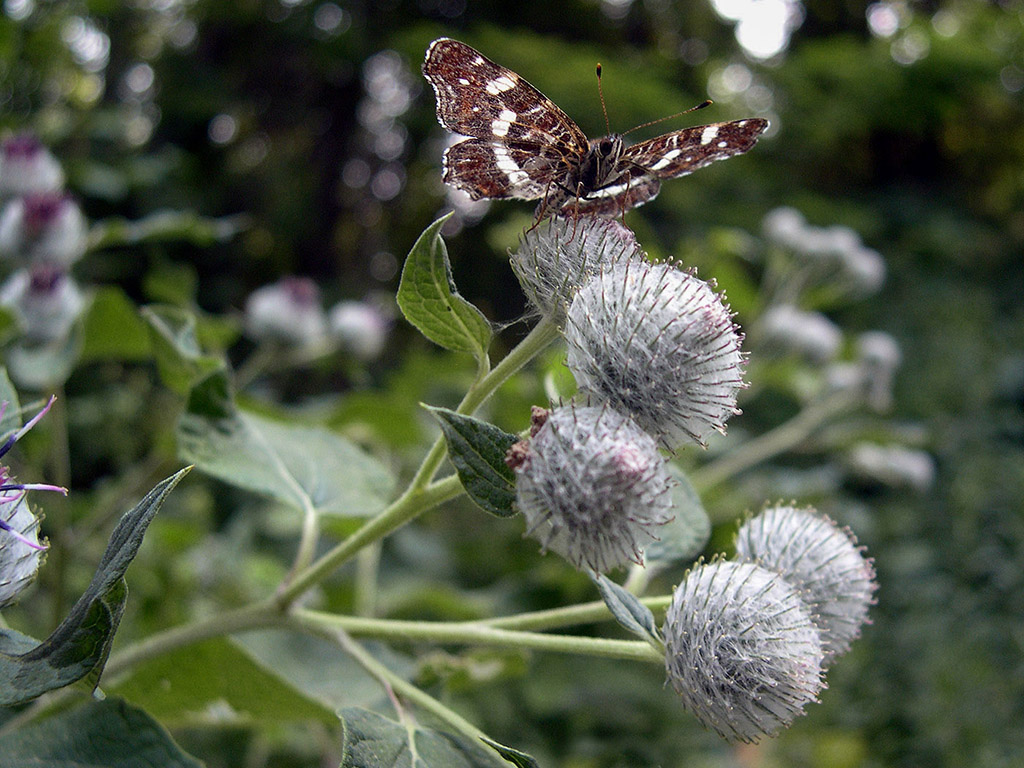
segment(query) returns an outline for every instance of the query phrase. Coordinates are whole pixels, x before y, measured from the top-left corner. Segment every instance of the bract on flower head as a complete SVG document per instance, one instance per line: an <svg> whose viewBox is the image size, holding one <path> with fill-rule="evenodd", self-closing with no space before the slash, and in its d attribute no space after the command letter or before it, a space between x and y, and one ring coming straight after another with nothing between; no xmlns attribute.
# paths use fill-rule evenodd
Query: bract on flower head
<svg viewBox="0 0 1024 768"><path fill-rule="evenodd" d="M48 490L68 494L65 488L47 484L24 484L14 482L7 466L0 464L0 608L10 604L30 584L39 568L46 546L39 541L38 530L40 520L32 511L26 499L26 492L30 490ZM0 445L0 457L4 456L22 436L36 424L47 413L55 398L51 398L41 411ZM0 407L0 418L8 405L4 402Z"/></svg>

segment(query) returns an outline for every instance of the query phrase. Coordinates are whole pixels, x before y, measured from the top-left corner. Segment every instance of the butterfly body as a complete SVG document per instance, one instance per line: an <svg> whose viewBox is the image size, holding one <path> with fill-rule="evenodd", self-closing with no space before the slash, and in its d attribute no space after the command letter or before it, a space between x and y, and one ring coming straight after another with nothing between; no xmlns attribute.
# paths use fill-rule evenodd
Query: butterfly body
<svg viewBox="0 0 1024 768"><path fill-rule="evenodd" d="M537 220L556 214L574 212L613 216L653 199L659 193L661 180L685 175L716 160L747 151L769 124L758 118L686 128L628 146L621 135L615 134L592 140L558 106L513 71L499 65L464 43L443 37L430 44L422 70L436 92L438 121L450 131L468 137L445 150L443 181L467 192L473 198L539 200Z"/></svg>

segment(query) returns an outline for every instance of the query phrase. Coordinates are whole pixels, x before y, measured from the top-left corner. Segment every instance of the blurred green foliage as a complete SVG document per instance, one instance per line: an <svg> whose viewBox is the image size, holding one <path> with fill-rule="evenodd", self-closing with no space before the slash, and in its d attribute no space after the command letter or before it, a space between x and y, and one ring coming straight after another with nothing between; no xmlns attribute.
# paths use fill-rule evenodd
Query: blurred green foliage
<svg viewBox="0 0 1024 768"><path fill-rule="evenodd" d="M662 687L660 670L548 656L442 654L417 670L423 682L494 738L536 755L542 764L586 768L630 766L1013 766L1024 756L1024 272L1024 13L1019 4L959 0L883 3L900 21L891 37L871 32L866 3L828 1L793 4L804 15L786 50L763 64L745 57L730 29L705 2L469 2L438 0L343 3L264 0L6 2L0 18L0 130L34 130L60 159L94 229L94 248L75 274L101 288L86 325L85 357L67 382L56 417L68 427L69 445L45 449L46 422L23 441L19 474L71 485L69 502L43 500L54 554L35 598L4 614L9 623L43 637L88 580L117 511L177 465L173 424L184 403L162 387L154 365L140 364L152 342L126 308L155 301L199 313L203 349L244 357L235 317L251 290L286 274L312 275L330 301L396 289L401 258L444 205L439 175L442 134L418 66L428 41L442 34L460 38L526 76L595 136L604 130L593 70L601 60L611 128L621 130L696 104L728 73L750 83L698 115L711 121L765 113L775 128L751 153L666 185L658 200L626 218L652 256L679 258L720 281L744 324L757 313L761 268L749 248L763 214L780 205L794 205L815 225L848 224L885 257L890 275L880 296L831 308L832 317L850 332L879 328L896 336L904 355L889 427L867 416L849 429L903 432L937 459L935 486L919 495L849 478L814 495L815 468L828 460L829 439L702 498L715 520L732 520L775 495L796 494L854 529L875 559L881 585L871 627L833 671L821 704L774 742L735 750L701 730ZM132 591L118 643L217 608L261 597L279 579L299 522L231 488L189 478L158 517L129 577ZM549 607L594 598L590 582L521 539L521 523L485 519L463 499L389 539L381 555L378 612L394 617L461 618ZM286 402L299 414L343 432L405 475L436 428L417 402L452 408L474 373L471 360L434 350L403 325L383 358L360 372L321 359L249 396ZM515 321L524 308L503 253L532 218L529 204L504 203L447 240L459 291L499 324ZM332 739L316 728L214 730L193 722L174 732L181 745L210 765L315 765ZM396 58L412 99L395 116L400 147L380 157L368 60L384 50ZM757 383L730 432L769 430L797 408L793 391ZM529 405L546 399L538 372L512 380L484 415L512 433L524 429ZM342 580L325 585L325 605L350 611L358 598ZM728 547L732 529L722 524L707 551ZM71 456L66 478L46 472L61 462L46 450ZM253 663L235 648L215 648L241 666ZM518 324L503 331L498 351L524 332Z"/></svg>

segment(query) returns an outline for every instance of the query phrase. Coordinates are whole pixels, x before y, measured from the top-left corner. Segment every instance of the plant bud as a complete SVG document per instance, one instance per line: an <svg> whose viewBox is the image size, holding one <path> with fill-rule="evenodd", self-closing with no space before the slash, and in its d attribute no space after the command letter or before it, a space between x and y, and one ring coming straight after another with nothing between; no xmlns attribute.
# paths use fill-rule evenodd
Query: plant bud
<svg viewBox="0 0 1024 768"><path fill-rule="evenodd" d="M48 343L65 339L82 312L85 302L81 292L73 278L60 267L42 263L14 272L0 288L0 305L10 308L18 319L27 341L35 343Z"/></svg>
<svg viewBox="0 0 1024 768"><path fill-rule="evenodd" d="M250 295L246 303L245 314L245 328L249 336L258 341L273 340L296 346L303 346L317 342L325 337L327 330L327 320L320 301L320 290L309 278L287 277L276 283L259 288Z"/></svg>
<svg viewBox="0 0 1024 768"><path fill-rule="evenodd" d="M644 256L633 233L617 221L593 216L582 216L577 219L554 217L529 230L521 239L520 246L511 256L511 265L530 302L542 315L551 319L559 325L564 325L566 312L576 293L590 279L615 264L644 260Z"/></svg>
<svg viewBox="0 0 1024 768"><path fill-rule="evenodd" d="M737 557L777 572L798 590L820 632L826 663L847 651L865 623L876 586L874 568L851 532L811 509L798 509L791 506L778 506L767 509L741 526L736 539Z"/></svg>
<svg viewBox="0 0 1024 768"><path fill-rule="evenodd" d="M60 190L64 182L64 175L60 165L47 148L42 145L36 137L30 134L22 134L5 138L0 144L0 196L16 196Z"/></svg>
<svg viewBox="0 0 1024 768"><path fill-rule="evenodd" d="M635 261L611 266L586 284L572 301L567 322L568 363L581 389L634 418L640 427L656 436L667 449L676 450L688 437L703 445L712 429L724 433L726 419L739 412L736 406L737 391L745 385L741 376L744 359L740 346L742 337L732 320L730 311L708 283L668 265Z"/></svg>
<svg viewBox="0 0 1024 768"><path fill-rule="evenodd" d="M675 591L663 627L666 652L667 678L685 705L702 723L727 739L752 742L788 726L823 689L821 640L805 606L794 588L777 573L750 563L737 563L719 560L693 568Z"/></svg>
<svg viewBox="0 0 1024 768"><path fill-rule="evenodd" d="M653 437L639 429L632 420L607 407L568 406L553 410L515 461L517 503L527 522L527 533L541 541L544 550L551 550L566 558L578 569L603 573L631 561L642 563L642 548L658 538L654 529L672 520L672 503L669 492L673 483Z"/></svg>
<svg viewBox="0 0 1024 768"><path fill-rule="evenodd" d="M77 204L67 195L58 192L36 193L12 200L0 216L0 254L27 264L46 264L67 269L84 255L87 247L87 228L85 220Z"/></svg>

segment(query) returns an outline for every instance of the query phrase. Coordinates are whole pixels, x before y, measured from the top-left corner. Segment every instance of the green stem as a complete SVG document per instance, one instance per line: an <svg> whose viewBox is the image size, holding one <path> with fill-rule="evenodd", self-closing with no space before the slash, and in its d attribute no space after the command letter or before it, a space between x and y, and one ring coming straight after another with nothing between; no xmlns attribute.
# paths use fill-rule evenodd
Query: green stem
<svg viewBox="0 0 1024 768"><path fill-rule="evenodd" d="M510 630L523 630L542 631L577 625L589 624L607 621L612 618L607 605L601 601L592 602L546 610L487 619L475 623L489 627ZM669 595L655 597L641 598L641 602L656 614L664 613L673 598Z"/></svg>
<svg viewBox="0 0 1024 768"><path fill-rule="evenodd" d="M185 646L215 637L250 630L285 625L286 618L271 601L264 601L237 609L226 611L188 625L173 628L153 635L111 656L104 668L104 678L108 680L137 664Z"/></svg>
<svg viewBox="0 0 1024 768"><path fill-rule="evenodd" d="M457 496L463 490L458 477L453 475L433 483L425 488L411 488L385 510L362 526L348 538L330 550L279 591L275 599L276 604L283 609L332 572L346 562L365 546L382 538L427 510Z"/></svg>
<svg viewBox="0 0 1024 768"><path fill-rule="evenodd" d="M796 447L802 443L827 421L855 406L859 399L855 393L848 391L839 391L805 408L788 421L763 434L740 445L734 450L713 462L691 472L689 479L699 495L708 489L719 484L748 469Z"/></svg>
<svg viewBox="0 0 1024 768"><path fill-rule="evenodd" d="M367 672L378 680L383 686L388 687L401 697L433 715L463 735L470 743L479 745L483 749L486 735L455 712L421 690L394 673L370 654L343 631L337 629L328 634ZM486 750L494 759L495 765L508 767L508 763L492 752Z"/></svg>
<svg viewBox="0 0 1024 768"><path fill-rule="evenodd" d="M344 563L363 547L384 537L429 509L459 494L463 489L457 477L453 476L431 483L446 454L444 439L439 437L429 451L406 491L386 509L295 577L278 592L276 602L283 609L314 585ZM460 414L471 414L511 376L558 337L558 329L550 320L542 320L498 365L473 385L464 397L457 410Z"/></svg>
<svg viewBox="0 0 1024 768"><path fill-rule="evenodd" d="M291 614L292 619L307 629L320 632L343 631L355 637L373 637L378 639L427 641L442 644L461 644L579 654L599 657L663 663L664 659L646 642L515 631L491 627L482 623L464 622L427 622L374 619L338 615L304 609L298 609Z"/></svg>

